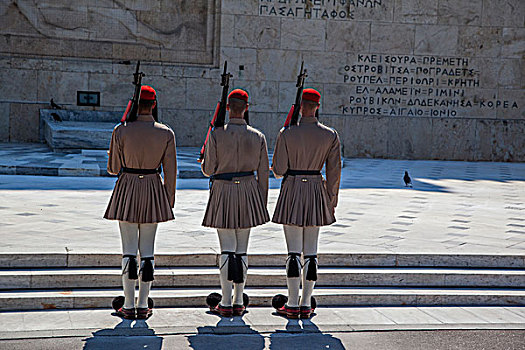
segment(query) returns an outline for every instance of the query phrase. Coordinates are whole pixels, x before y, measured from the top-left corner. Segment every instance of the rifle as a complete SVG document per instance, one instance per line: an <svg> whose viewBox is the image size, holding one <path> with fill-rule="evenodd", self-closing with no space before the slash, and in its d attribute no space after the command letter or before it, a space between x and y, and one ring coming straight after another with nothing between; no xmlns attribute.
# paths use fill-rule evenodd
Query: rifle
<svg viewBox="0 0 525 350"><path fill-rule="evenodd" d="M224 66L223 74L221 76L221 82L222 90L221 99L218 103L214 114L210 123L205 141L201 149L198 161L202 162L204 155L205 147L207 143L212 129L218 127L224 126L225 122L226 108L228 91L229 87L229 81L232 76L227 70L227 61L225 61Z"/></svg>
<svg viewBox="0 0 525 350"><path fill-rule="evenodd" d="M142 78L146 75L139 71L140 65L140 61L138 61L136 67L135 73L133 75L134 77L133 84L135 87L133 98L129 100L126 109L121 119L121 125L128 121L132 121L136 120L138 112L138 107L140 96L141 89L142 83L141 85Z"/></svg>
<svg viewBox="0 0 525 350"><path fill-rule="evenodd" d="M285 128L291 125L297 125L300 109L302 97L302 93L304 88L304 82L307 76L307 71L305 68L303 72L304 65L304 61L302 61L300 71L297 77L297 84L296 82L297 92L295 102L292 106L287 116L284 126Z"/></svg>

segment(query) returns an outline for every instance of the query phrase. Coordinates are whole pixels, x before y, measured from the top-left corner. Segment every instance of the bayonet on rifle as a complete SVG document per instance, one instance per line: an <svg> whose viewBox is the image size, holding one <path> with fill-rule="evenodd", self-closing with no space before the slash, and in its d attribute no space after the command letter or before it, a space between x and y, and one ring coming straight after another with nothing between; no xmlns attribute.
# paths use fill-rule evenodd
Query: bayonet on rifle
<svg viewBox="0 0 525 350"><path fill-rule="evenodd" d="M215 112L210 123L205 141L201 149L198 161L202 162L204 155L205 147L207 143L212 129L218 127L224 126L225 122L226 108L230 77L234 77L227 71L227 61L225 61L224 66L223 72L221 75L221 81L220 85L222 86L221 100L218 102Z"/></svg>
<svg viewBox="0 0 525 350"><path fill-rule="evenodd" d="M304 67L304 61L302 61L300 71L297 77L297 82L296 84L297 90L295 102L292 106L288 114L285 122L284 127L287 127L291 125L297 125L300 109L302 97L302 93L304 88L304 83L307 76L307 71Z"/></svg>
<svg viewBox="0 0 525 350"><path fill-rule="evenodd" d="M140 61L138 61L136 67L135 73L133 75L134 77L133 84L135 87L133 98L129 101L125 111L121 119L121 123L123 124L128 121L133 121L136 119L138 112L138 106L140 97L140 93L142 84L141 85L142 78L146 75L138 70L140 70Z"/></svg>

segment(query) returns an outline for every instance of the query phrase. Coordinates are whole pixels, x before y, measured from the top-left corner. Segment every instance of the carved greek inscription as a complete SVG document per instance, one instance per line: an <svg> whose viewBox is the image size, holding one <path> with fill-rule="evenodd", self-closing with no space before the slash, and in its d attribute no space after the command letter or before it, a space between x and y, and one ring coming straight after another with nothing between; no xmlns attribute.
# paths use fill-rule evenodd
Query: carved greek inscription
<svg viewBox="0 0 525 350"><path fill-rule="evenodd" d="M358 54L353 62L344 66L341 70L342 82L353 85L352 95L346 98L345 103L339 106L342 114L361 115L448 117L461 117L464 110L475 109L481 113L486 109L519 109L517 101L502 100L495 97L485 98L477 96L475 91L470 89L480 89L480 72L472 67L469 58L453 57L365 54Z"/></svg>
<svg viewBox="0 0 525 350"><path fill-rule="evenodd" d="M348 20L356 19L356 9L361 8L376 8L383 7L382 0L260 0L259 5L259 15L264 16L272 16L305 19L322 19L327 20L331 19Z"/></svg>

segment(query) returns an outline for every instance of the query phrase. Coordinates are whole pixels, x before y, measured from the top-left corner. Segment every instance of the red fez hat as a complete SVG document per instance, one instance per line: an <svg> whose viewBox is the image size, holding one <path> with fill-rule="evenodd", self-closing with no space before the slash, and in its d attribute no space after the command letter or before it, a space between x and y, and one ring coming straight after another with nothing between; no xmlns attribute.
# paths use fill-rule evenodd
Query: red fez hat
<svg viewBox="0 0 525 350"><path fill-rule="evenodd" d="M234 89L233 92L232 90L228 96L228 99L234 98L235 99L243 100L244 102L248 103L248 93L245 91L241 89Z"/></svg>
<svg viewBox="0 0 525 350"><path fill-rule="evenodd" d="M143 100L147 100L154 101L156 98L156 93L154 89L151 86L143 85L141 87L140 99Z"/></svg>
<svg viewBox="0 0 525 350"><path fill-rule="evenodd" d="M303 92L302 99L305 100L312 101L318 103L319 103L321 96L321 95L319 92L312 88L307 88L303 90Z"/></svg>

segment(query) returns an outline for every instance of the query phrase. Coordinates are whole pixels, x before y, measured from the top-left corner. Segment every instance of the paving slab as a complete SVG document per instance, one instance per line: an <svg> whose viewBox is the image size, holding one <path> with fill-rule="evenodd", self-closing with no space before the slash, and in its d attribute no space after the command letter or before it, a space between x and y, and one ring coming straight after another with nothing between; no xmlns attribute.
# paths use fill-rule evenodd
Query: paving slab
<svg viewBox="0 0 525 350"><path fill-rule="evenodd" d="M522 261L525 249L525 163L484 163L435 161L416 161L369 159L349 159L343 171L339 201L336 211L337 222L320 230L319 253L364 254L361 259L375 259L379 253L394 259L396 254L419 254L423 265L430 260L441 260L430 255L440 254L477 257L486 261L501 255L517 257ZM0 253L82 253L119 254L120 240L117 223L102 219L115 182L115 178L89 177L63 177L8 175L0 175L0 232L10 234L0 249ZM216 231L201 226L208 195L208 181L204 179L180 179L177 184L175 220L159 225L155 252L162 254L220 253ZM248 252L252 254L286 254L286 246L281 226L269 222L252 230ZM281 180L270 179L269 212L273 213ZM413 179L413 188L407 188L402 181L404 170L408 170ZM447 266L446 259L441 261L439 266ZM19 160L12 153L9 159Z"/></svg>
<svg viewBox="0 0 525 350"><path fill-rule="evenodd" d="M469 308L467 312L463 307L431 307L427 308L407 307L388 308L382 307L338 307L334 308L317 308L315 316L307 320L288 320L275 314L271 308L252 308L242 317L223 318L212 314L204 308L157 308L149 320L124 320L111 315L111 309L13 312L0 312L1 327L0 339L14 339L22 337L52 337L61 335L74 336L88 336L95 332L99 335L131 335L202 334L231 334L290 333L349 332L357 330L450 329L525 329L525 317L516 317L525 307L497 307Z"/></svg>

